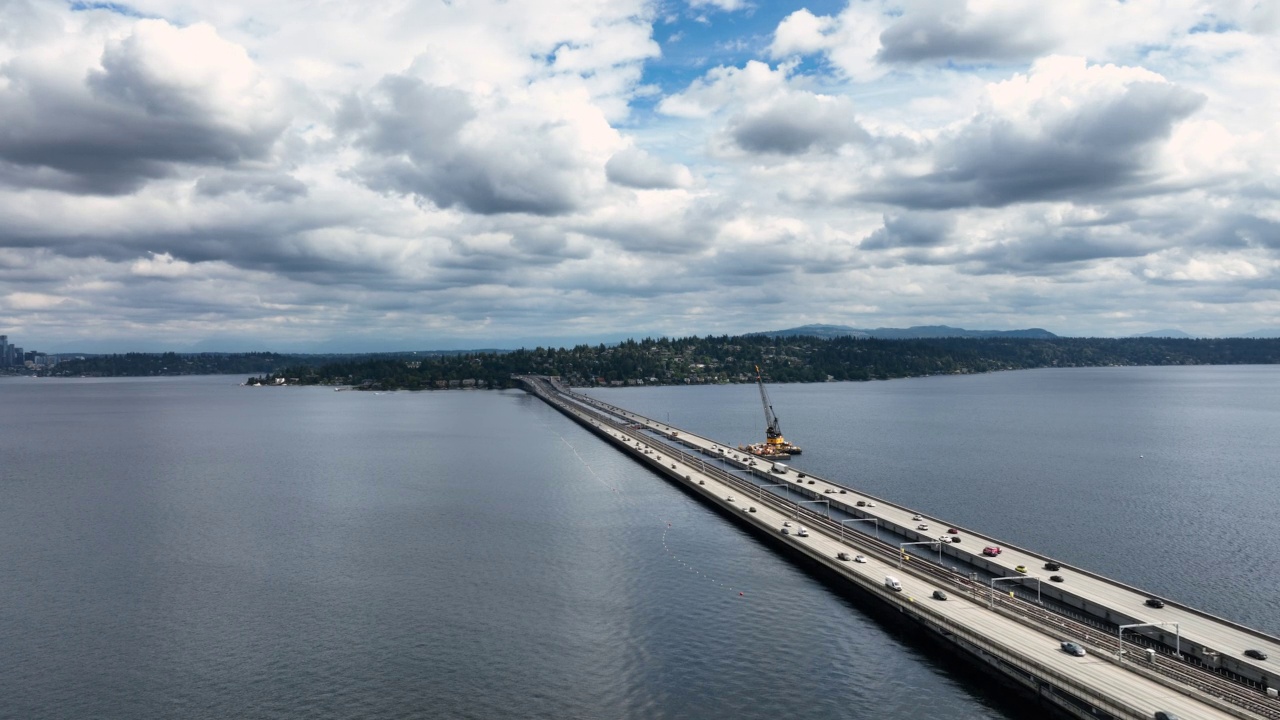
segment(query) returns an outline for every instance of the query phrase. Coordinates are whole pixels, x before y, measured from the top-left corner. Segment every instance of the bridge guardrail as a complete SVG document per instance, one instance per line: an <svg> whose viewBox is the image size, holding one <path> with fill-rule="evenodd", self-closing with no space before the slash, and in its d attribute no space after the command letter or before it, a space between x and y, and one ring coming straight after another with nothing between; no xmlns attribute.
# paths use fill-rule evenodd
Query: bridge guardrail
<svg viewBox="0 0 1280 720"><path fill-rule="evenodd" d="M1209 696L1210 702L1224 711L1243 718L1260 716L1280 720L1280 703L1270 702L1260 694L1241 692L1244 688L1198 668L1157 655L1154 663L1139 659L1121 660L1122 643L1093 627L1054 613L1033 603L999 593L993 594L990 589L918 556L911 556L923 561L911 567L914 574L968 587L976 599L980 596L1001 614L1051 636L1068 633L1094 647L1105 651L1103 658L1183 692L1193 688ZM700 466L703 472L716 480L741 490L762 492L762 487L706 462L701 452L695 456L682 449L668 446L663 452L689 466ZM578 401L572 409L555 398L535 393L567 414L587 415L644 445L648 446L651 440ZM797 504L770 491L770 502L803 517L813 527L838 532L838 524L802 505ZM886 561L897 561L899 547L862 534L859 539L874 549L867 551ZM599 405L598 401L571 392L559 391L573 400L584 399L589 405ZM1079 685L1067 678L1068 684Z"/></svg>

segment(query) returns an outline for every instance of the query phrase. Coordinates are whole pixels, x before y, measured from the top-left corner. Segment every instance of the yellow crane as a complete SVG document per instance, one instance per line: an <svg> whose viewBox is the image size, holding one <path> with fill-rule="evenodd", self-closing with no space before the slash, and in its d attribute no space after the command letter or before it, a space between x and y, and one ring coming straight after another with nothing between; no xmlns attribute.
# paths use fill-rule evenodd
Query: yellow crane
<svg viewBox="0 0 1280 720"><path fill-rule="evenodd" d="M766 420L766 442L743 446L739 449L764 457L797 455L802 453L801 448L786 441L781 432L779 420L774 412L766 391L758 364L755 368L757 375L757 381Z"/></svg>

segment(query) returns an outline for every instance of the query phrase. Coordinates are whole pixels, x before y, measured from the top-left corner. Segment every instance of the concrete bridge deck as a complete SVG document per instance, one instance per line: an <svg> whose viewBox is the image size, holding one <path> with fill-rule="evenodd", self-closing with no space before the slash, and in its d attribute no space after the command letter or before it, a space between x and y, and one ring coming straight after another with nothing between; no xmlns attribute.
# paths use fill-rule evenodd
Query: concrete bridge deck
<svg viewBox="0 0 1280 720"><path fill-rule="evenodd" d="M1224 717L1280 719L1280 699L1172 657L1146 658L1141 649L1097 629L1008 596L1008 586L1002 583L995 588L974 582L965 574L912 559L900 567L900 548L850 529L867 523L848 523L850 530L813 509L821 505L791 503L741 476L762 475L809 498L823 500L849 517L876 518L882 527L907 539L934 540L952 526L940 518L922 517L910 509L823 478L799 478L795 468L783 474L770 473L772 462L748 456L726 445L571 391L546 379L526 378L527 385L546 401L662 473L694 490L711 502L853 582L991 663L1007 676L1027 675L1027 683L1060 707L1083 717L1151 717L1156 710L1172 711L1184 718ZM1045 596L1118 624L1137 622L1179 622L1184 653L1205 647L1257 647L1271 653L1272 661L1257 661L1262 678L1269 679L1280 647L1275 638L1172 602L1158 610L1143 605L1149 594L1079 568L1065 566L1053 573L1039 569L1049 558L959 527L960 544L939 545L950 561L964 561L998 575L1020 577L1014 568L1024 564L1033 575L1062 574L1065 583L1041 583ZM1060 651L1058 641L1075 639L1090 650L1085 658L1076 658ZM779 533L786 520L810 530L808 538ZM904 589L898 594L883 587L886 574L899 578ZM841 552L866 556L866 564L836 559ZM980 554L985 545L1000 545L1004 552L993 558ZM944 589L952 599L941 602L930 598L934 589ZM738 473L717 467L718 458L737 467ZM856 507L857 500L874 502L876 507ZM914 530L921 521L930 524L927 532Z"/></svg>
<svg viewBox="0 0 1280 720"><path fill-rule="evenodd" d="M961 542L943 550L947 555L1002 576L1020 575L1014 568L1026 566L1028 578L1039 578L1043 593L1115 626L1143 623L1177 623L1178 627L1137 628L1132 630L1178 650L1208 667L1223 670L1263 687L1280 686L1280 639L1163 597L1164 608L1150 608L1145 602L1156 595L1081 568L1062 564L1059 570L1044 570L1044 563L1055 562L1053 558L950 523L941 518L925 515L887 500L867 495L840 483L808 474L799 492L811 491L816 498L826 498L833 507L854 516L881 518L885 526L912 540L932 540L955 526ZM746 468L745 462L756 461L755 471L767 473L774 463L762 458L756 458L718 442L619 408L612 409L628 420L665 435L678 432L678 442L712 456L722 455ZM601 408L613 406L574 392L570 398ZM1262 650L1269 660L1259 660L1243 655L1246 649ZM998 546L1003 551L995 558L981 554L986 546ZM876 502L876 507L856 507L857 500ZM931 528L925 533L914 529L921 521ZM1062 576L1062 584L1048 582L1049 576ZM834 498L824 492L828 488L836 491ZM796 480L796 472L790 472L786 479Z"/></svg>

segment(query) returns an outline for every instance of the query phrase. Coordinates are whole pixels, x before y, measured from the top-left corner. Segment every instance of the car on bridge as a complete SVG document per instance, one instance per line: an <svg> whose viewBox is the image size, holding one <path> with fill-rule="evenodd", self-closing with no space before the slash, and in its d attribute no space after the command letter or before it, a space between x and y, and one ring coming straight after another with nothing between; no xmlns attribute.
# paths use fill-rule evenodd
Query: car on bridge
<svg viewBox="0 0 1280 720"><path fill-rule="evenodd" d="M995 546L988 546L984 548L983 553L984 555L992 557L998 556L1002 551L1001 547Z"/></svg>
<svg viewBox="0 0 1280 720"><path fill-rule="evenodd" d="M864 564L868 562L865 556L858 554L860 555L855 555L854 560L855 563L862 563Z"/></svg>
<svg viewBox="0 0 1280 720"><path fill-rule="evenodd" d="M1163 608L1165 604L1161 599L1153 597L1146 599L1144 604L1149 607L1156 608Z"/></svg>
<svg viewBox="0 0 1280 720"><path fill-rule="evenodd" d="M932 594L933 599L944 601L948 599L948 597L944 591L940 590L934 590Z"/></svg>
<svg viewBox="0 0 1280 720"><path fill-rule="evenodd" d="M1082 657L1086 655L1086 650L1076 642L1064 641L1060 645L1061 649L1069 654L1079 657Z"/></svg>
<svg viewBox="0 0 1280 720"><path fill-rule="evenodd" d="M1269 656L1267 653L1257 649L1245 649L1244 654L1248 657L1259 660L1267 660Z"/></svg>
<svg viewBox="0 0 1280 720"><path fill-rule="evenodd" d="M1021 574L1026 574L1028 571L1026 565L1019 565L1015 567L1015 571Z"/></svg>

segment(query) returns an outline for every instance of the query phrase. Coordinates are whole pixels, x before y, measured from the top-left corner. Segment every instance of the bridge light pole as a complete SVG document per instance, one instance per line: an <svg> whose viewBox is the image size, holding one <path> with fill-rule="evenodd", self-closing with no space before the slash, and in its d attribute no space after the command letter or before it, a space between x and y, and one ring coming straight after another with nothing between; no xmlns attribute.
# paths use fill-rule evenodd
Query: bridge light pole
<svg viewBox="0 0 1280 720"><path fill-rule="evenodd" d="M825 503L827 506L826 518L830 519L830 504L828 500L824 499L818 499L814 500L802 500L795 503L797 511L796 517L798 518L798 509L800 504L817 503Z"/></svg>
<svg viewBox="0 0 1280 720"><path fill-rule="evenodd" d="M1041 603L1041 583L1040 578L1032 576L1022 575L1013 576L997 577L991 579L991 588L989 596L989 608L994 608L994 583L998 581L1013 581L1034 580L1037 585L1037 603Z"/></svg>
<svg viewBox="0 0 1280 720"><path fill-rule="evenodd" d="M757 485L758 495L758 500L762 501L762 496L763 488L778 487L787 487L787 502L790 503L790 485L783 483L785 484L773 484Z"/></svg>
<svg viewBox="0 0 1280 720"><path fill-rule="evenodd" d="M1120 625L1118 629L1118 643L1123 651L1123 641L1122 636L1125 629L1141 627L1147 627L1166 626L1171 625L1175 627L1175 654L1181 658L1180 647L1180 626L1178 622L1157 622L1155 623L1140 623Z"/></svg>
<svg viewBox="0 0 1280 720"><path fill-rule="evenodd" d="M940 545L939 541L935 540L929 541L906 542L899 544L900 550L898 561L898 568L901 569L902 563L906 556L905 547L907 546L920 545L931 545L936 544Z"/></svg>
<svg viewBox="0 0 1280 720"><path fill-rule="evenodd" d="M878 530L879 524L879 518L873 517L867 518L852 518L839 521L841 528L841 534L840 538L843 542L845 523L858 522L873 522L875 525L875 535L878 540L879 538L879 534Z"/></svg>

